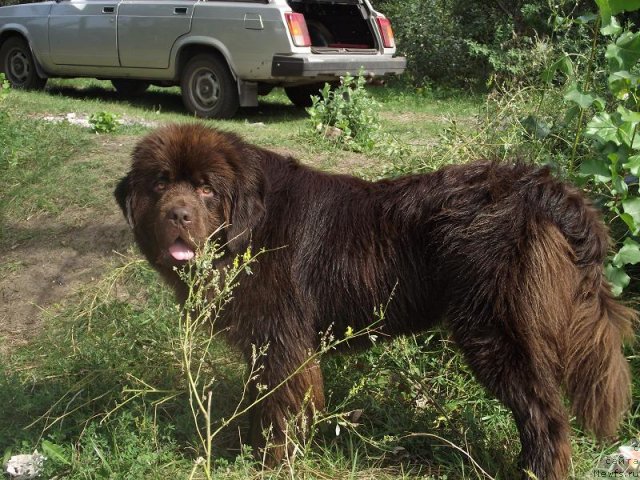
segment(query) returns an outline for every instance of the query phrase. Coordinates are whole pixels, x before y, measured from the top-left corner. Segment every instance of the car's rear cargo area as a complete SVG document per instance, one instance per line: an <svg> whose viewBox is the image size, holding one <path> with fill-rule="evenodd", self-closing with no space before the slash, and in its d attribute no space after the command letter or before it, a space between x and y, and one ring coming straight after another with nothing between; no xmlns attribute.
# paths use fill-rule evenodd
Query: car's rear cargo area
<svg viewBox="0 0 640 480"><path fill-rule="evenodd" d="M329 54L344 53L377 53L376 41L371 28L366 8L357 0L331 1L316 0L312 1L306 0L289 0L288 2L294 12L304 15L311 40L312 52L320 54L325 53Z"/></svg>

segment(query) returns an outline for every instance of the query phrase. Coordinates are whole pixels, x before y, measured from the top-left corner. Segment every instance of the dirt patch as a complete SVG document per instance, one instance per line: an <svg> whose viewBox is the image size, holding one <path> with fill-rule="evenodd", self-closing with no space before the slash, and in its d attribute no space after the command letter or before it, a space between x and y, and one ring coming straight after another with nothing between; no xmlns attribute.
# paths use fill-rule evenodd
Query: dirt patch
<svg viewBox="0 0 640 480"><path fill-rule="evenodd" d="M100 175L91 177L90 191L95 193L89 206L69 205L58 215L37 214L20 219L4 218L2 222L2 240L1 245L3 256L0 266L0 354L10 352L16 347L29 341L39 330L48 312L67 300L78 290L98 280L103 276L106 266L116 258L114 251L124 252L132 243L132 236L111 193L117 179L128 168L130 152L136 138L127 136L105 136L99 136L82 152L66 161L66 165L72 167L90 160L100 167Z"/></svg>
<svg viewBox="0 0 640 480"><path fill-rule="evenodd" d="M44 310L52 307L79 289L99 279L106 264L113 260L115 251L124 251L131 242L131 235L119 212L98 218L94 215L87 215L70 223L49 219L35 218L25 222L6 225L7 229L12 230L25 240L4 252L4 260L0 270L0 336L3 340L0 349L7 351L29 340L38 330L42 322Z"/></svg>

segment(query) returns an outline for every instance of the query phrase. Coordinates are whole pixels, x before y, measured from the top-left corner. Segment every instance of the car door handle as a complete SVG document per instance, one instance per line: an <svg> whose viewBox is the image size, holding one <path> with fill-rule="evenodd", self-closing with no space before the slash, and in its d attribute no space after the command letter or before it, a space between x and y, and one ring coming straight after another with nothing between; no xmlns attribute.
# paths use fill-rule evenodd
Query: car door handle
<svg viewBox="0 0 640 480"><path fill-rule="evenodd" d="M106 6L102 8L102 13L105 14L113 14L115 11L115 7L113 6Z"/></svg>
<svg viewBox="0 0 640 480"><path fill-rule="evenodd" d="M177 7L175 8L174 9L174 14L178 14L182 15L187 13L187 7Z"/></svg>

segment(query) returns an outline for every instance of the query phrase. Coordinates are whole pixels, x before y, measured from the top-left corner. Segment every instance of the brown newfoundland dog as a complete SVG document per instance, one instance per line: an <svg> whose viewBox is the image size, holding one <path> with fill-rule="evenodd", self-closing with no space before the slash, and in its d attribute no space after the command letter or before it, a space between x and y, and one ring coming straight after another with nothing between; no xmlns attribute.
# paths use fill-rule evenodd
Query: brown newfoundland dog
<svg viewBox="0 0 640 480"><path fill-rule="evenodd" d="M258 382L272 388L288 377L320 346L320 332L364 329L372 323L374 307L388 302L385 318L376 328L388 337L422 331L443 322L479 381L513 412L522 443L521 465L543 479L565 479L570 459L569 416L562 401L565 393L580 423L600 437L613 435L629 401L630 377L628 365L621 351L623 340L631 336L635 312L615 302L601 268L610 242L599 214L577 189L553 179L548 169L486 162L446 167L436 172L371 183L351 176L322 173L281 155L246 143L238 136L195 124L164 126L141 140L134 150L131 170L114 191L142 252L184 301L187 292L174 269L195 257L208 237L223 225L218 241L225 244L227 261L250 246L272 250L260 257L251 276L243 277L222 320L229 341L251 358L252 346L269 345ZM286 418L324 408L322 371L313 362L260 403L251 418L251 442L257 450L264 446L263 429L271 426L274 444L269 451L271 463L282 459Z"/></svg>

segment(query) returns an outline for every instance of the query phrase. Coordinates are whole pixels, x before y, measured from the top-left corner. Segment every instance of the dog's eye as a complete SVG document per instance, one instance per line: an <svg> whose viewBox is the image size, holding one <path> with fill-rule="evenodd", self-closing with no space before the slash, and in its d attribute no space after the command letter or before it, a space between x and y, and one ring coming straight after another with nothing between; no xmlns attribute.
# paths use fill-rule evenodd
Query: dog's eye
<svg viewBox="0 0 640 480"><path fill-rule="evenodd" d="M160 193L166 190L167 186L167 182L163 180L159 180L157 181L156 181L153 188L156 193Z"/></svg>
<svg viewBox="0 0 640 480"><path fill-rule="evenodd" d="M210 186L206 185L203 185L199 187L198 186L197 191L202 195L209 196L213 194L213 190Z"/></svg>

